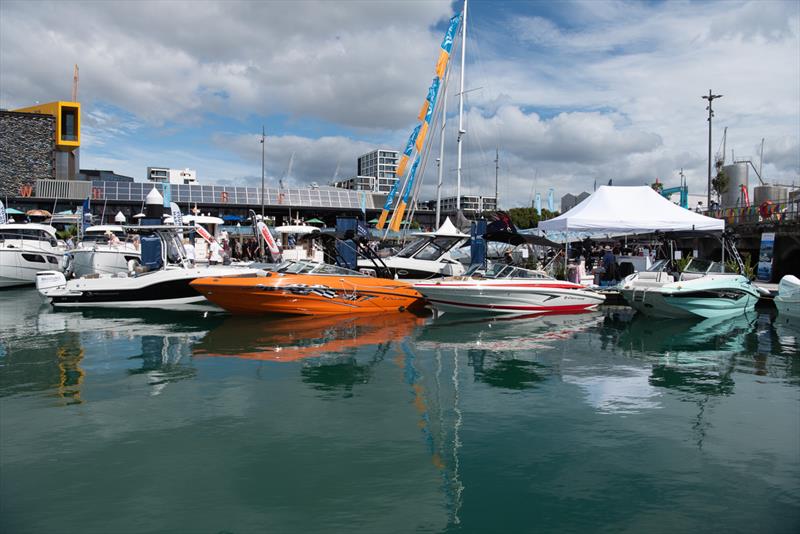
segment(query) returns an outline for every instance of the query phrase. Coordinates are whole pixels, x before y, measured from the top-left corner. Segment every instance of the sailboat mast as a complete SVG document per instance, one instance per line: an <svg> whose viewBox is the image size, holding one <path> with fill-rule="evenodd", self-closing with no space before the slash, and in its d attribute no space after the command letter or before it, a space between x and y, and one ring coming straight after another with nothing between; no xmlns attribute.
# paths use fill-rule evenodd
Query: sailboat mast
<svg viewBox="0 0 800 534"><path fill-rule="evenodd" d="M495 205L498 210L499 208L498 190L499 168L499 149L500 148L496 147L495 170Z"/></svg>
<svg viewBox="0 0 800 534"><path fill-rule="evenodd" d="M435 228L439 228L440 224L441 208L441 190L443 179L444 153L445 143L445 130L447 113L446 104L449 78L449 68L445 74L443 82L442 93L442 114L440 136L440 149L439 154L438 177L436 197L436 224Z"/></svg>
<svg viewBox="0 0 800 534"><path fill-rule="evenodd" d="M461 65L460 80L459 103L459 127L457 139L457 178L456 207L460 211L461 184L462 162L462 136L466 133L463 127L463 112L465 61L466 34L467 16L467 8L468 0L464 0L464 7L462 24L461 51Z"/></svg>

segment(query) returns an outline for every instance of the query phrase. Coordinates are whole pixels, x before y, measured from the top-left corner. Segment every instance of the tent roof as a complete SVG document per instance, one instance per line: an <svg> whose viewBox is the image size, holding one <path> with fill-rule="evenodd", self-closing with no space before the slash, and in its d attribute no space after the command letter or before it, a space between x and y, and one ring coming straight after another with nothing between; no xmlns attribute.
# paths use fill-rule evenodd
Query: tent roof
<svg viewBox="0 0 800 534"><path fill-rule="evenodd" d="M448 216L440 227L434 232L422 232L418 235L436 236L459 237L470 237L470 236L459 231L456 227L452 222Z"/></svg>
<svg viewBox="0 0 800 534"><path fill-rule="evenodd" d="M539 223L538 228L547 232L582 232L604 234L638 234L675 231L724 231L724 220L708 217L680 207L665 198L648 186L623 187L619 186L600 186L597 191L567 212L555 218Z"/></svg>

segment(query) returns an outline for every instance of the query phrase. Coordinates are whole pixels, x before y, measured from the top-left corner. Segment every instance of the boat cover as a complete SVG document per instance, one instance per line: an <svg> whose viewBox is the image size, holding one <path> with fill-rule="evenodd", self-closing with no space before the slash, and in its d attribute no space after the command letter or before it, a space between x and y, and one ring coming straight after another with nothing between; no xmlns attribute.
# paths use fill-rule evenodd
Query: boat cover
<svg viewBox="0 0 800 534"><path fill-rule="evenodd" d="M641 234L674 231L724 231L724 220L708 217L681 207L663 197L649 186L601 186L591 195L569 211L557 217L539 223L538 228L548 234L552 232L574 232L592 234Z"/></svg>

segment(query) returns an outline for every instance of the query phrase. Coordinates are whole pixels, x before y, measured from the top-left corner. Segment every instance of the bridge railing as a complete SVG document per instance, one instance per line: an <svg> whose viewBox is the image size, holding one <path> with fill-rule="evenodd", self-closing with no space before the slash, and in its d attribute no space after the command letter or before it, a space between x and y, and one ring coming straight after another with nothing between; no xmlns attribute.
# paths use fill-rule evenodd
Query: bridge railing
<svg viewBox="0 0 800 534"><path fill-rule="evenodd" d="M705 215L716 218L725 220L727 224L731 225L736 224L781 223L792 223L800 221L800 200L794 200L792 201L785 201L765 202L758 206L733 207L714 209L701 212Z"/></svg>

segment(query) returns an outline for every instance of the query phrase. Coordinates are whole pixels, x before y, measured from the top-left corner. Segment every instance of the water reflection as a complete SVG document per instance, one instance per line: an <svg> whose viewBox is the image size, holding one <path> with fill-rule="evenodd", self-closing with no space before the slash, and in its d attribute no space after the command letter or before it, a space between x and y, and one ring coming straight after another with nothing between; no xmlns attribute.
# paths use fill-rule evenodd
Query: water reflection
<svg viewBox="0 0 800 534"><path fill-rule="evenodd" d="M288 318L279 316L265 317L230 316L221 324L208 332L194 348L194 355L199 356L228 357L280 362L294 361L341 353L353 353L361 347L372 346L380 347L386 344L404 339L417 327L425 322L421 317L410 313L391 313L378 315L356 316L306 317Z"/></svg>
<svg viewBox="0 0 800 534"><path fill-rule="evenodd" d="M746 336L755 330L757 317L756 313L745 313L737 317L708 319L700 321L688 319L662 319L639 314L628 316L619 313L607 318L603 326L620 331L616 343L627 351L639 353L656 353L661 354L679 351L684 352L705 352L710 351L737 352L744 351Z"/></svg>
<svg viewBox="0 0 800 534"><path fill-rule="evenodd" d="M152 394L158 394L167 383L195 376L190 361L191 345L208 329L221 321L222 313L175 312L167 310L93 309L55 310L41 300L35 290L21 289L2 293L3 302L0 311L0 397L30 392L48 392L63 400L64 405L86 402L83 392L87 377L94 372L107 372L108 368L126 361L125 353L130 352L131 342L140 343L141 352L126 360L141 360L141 366L135 369L127 369L128 375L147 375ZM87 363L86 354L92 354L95 361Z"/></svg>

